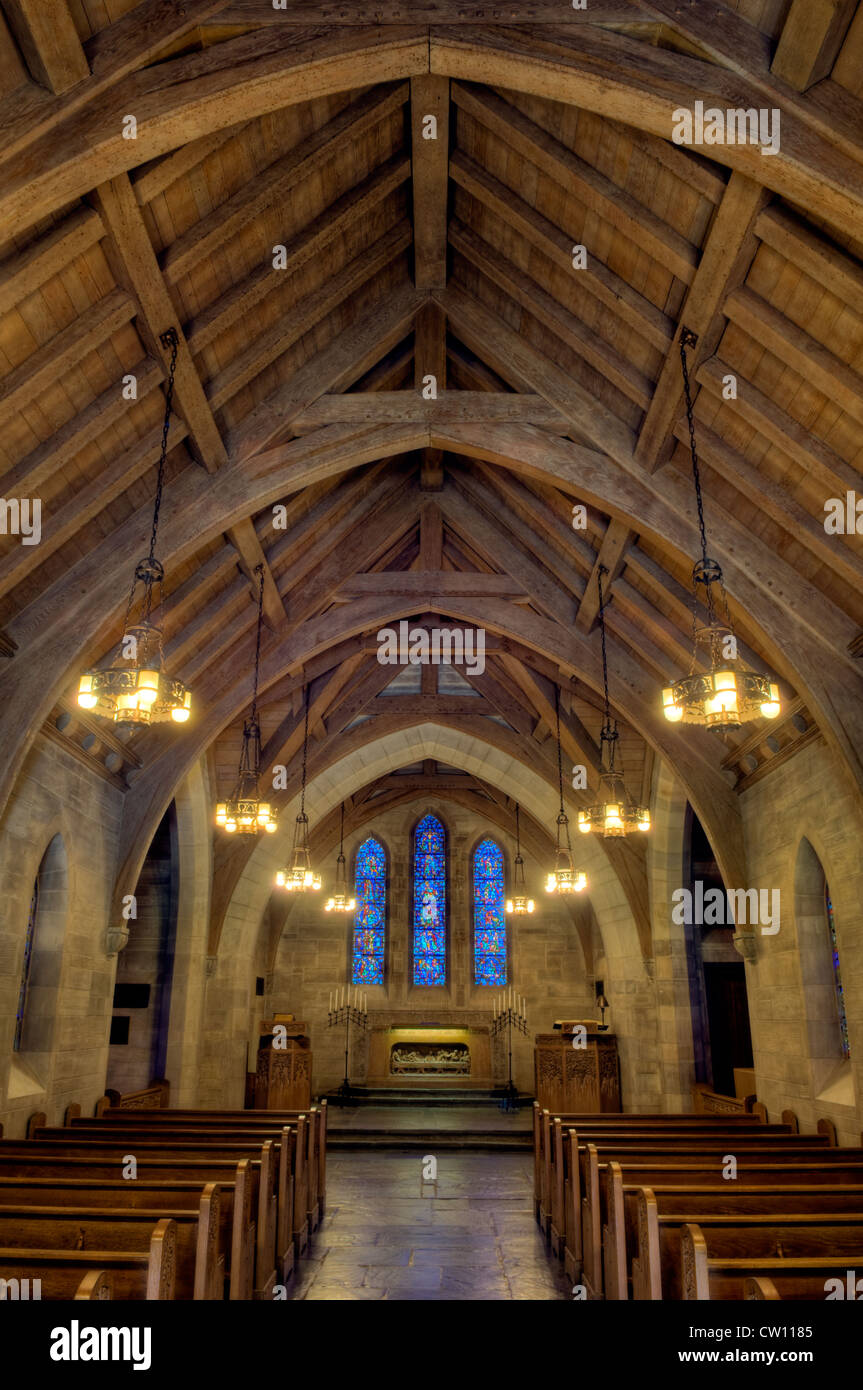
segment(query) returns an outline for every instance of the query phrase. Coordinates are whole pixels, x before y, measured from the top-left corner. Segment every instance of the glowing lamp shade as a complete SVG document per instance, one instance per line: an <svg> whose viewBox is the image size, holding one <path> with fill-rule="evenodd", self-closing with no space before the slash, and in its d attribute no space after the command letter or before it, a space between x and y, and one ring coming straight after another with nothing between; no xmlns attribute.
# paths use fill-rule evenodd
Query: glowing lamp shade
<svg viewBox="0 0 863 1390"><path fill-rule="evenodd" d="M182 704L173 708L171 712L171 717L174 722L181 723L187 722L190 718L191 706L191 692L186 689Z"/></svg>
<svg viewBox="0 0 863 1390"><path fill-rule="evenodd" d="M95 708L98 702L98 698L92 689L93 681L92 674L86 673L80 679L77 700L79 707L86 709L91 709Z"/></svg>
<svg viewBox="0 0 863 1390"><path fill-rule="evenodd" d="M218 803L216 810L216 822L218 826L223 827L225 826L228 818L227 815L227 807L225 803Z"/></svg>
<svg viewBox="0 0 863 1390"><path fill-rule="evenodd" d="M590 815L584 810L578 812L578 830L584 834L589 834L591 830Z"/></svg>
<svg viewBox="0 0 863 1390"><path fill-rule="evenodd" d="M674 692L672 688L667 688L663 690L663 706L666 719L672 722L678 722L682 720L683 716L683 708L675 702Z"/></svg>
<svg viewBox="0 0 863 1390"><path fill-rule="evenodd" d="M770 683L769 690L769 699L761 703L760 708L761 714L768 719L773 719L779 716L781 705L778 686L774 683Z"/></svg>

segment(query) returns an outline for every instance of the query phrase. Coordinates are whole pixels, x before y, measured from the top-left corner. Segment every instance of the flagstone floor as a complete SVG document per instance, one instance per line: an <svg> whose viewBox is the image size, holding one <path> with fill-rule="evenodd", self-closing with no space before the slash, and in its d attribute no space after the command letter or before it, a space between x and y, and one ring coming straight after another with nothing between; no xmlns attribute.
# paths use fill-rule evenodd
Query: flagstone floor
<svg viewBox="0 0 863 1390"><path fill-rule="evenodd" d="M331 1153L327 1159L327 1213L288 1287L289 1300L558 1300L572 1297L568 1284L548 1255L533 1214L533 1159L531 1154L446 1152L424 1155L382 1150L378 1152ZM429 1156L437 1161L437 1181L424 1181L423 1170Z"/></svg>

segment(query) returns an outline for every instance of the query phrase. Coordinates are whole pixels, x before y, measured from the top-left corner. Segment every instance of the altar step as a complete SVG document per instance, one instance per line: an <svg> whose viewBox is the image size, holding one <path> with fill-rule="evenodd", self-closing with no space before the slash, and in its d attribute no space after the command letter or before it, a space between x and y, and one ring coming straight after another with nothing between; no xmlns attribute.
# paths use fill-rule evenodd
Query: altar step
<svg viewBox="0 0 863 1390"><path fill-rule="evenodd" d="M433 1129L342 1129L330 1119L327 1131L327 1151L389 1150L398 1151L418 1151L425 1154L434 1154L444 1150L453 1151L514 1151L523 1152L532 1150L532 1132L508 1130L462 1130L444 1131Z"/></svg>
<svg viewBox="0 0 863 1390"><path fill-rule="evenodd" d="M503 1091L499 1089L445 1089L427 1085L422 1087L387 1087L373 1088L356 1086L352 1088L350 1106L397 1106L401 1108L412 1105L420 1107L480 1106L484 1108L498 1108L503 1097ZM519 1108L532 1106L534 1096L520 1093L515 1102ZM330 1091L325 1096L335 1115L340 1099L335 1091Z"/></svg>

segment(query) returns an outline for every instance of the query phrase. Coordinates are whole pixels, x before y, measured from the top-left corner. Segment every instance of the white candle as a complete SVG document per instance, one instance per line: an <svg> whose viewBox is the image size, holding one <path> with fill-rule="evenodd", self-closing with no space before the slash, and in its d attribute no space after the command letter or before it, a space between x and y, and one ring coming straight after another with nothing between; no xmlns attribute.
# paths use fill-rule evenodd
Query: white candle
<svg viewBox="0 0 863 1390"><path fill-rule="evenodd" d="M332 1006L332 1002L333 996L331 990L329 994L329 999L328 1012L332 1013L333 1009Z"/></svg>

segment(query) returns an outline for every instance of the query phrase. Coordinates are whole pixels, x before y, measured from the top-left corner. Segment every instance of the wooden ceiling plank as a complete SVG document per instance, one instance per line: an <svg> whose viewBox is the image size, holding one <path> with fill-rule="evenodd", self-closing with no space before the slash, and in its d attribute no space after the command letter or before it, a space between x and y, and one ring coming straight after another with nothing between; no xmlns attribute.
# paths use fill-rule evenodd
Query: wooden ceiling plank
<svg viewBox="0 0 863 1390"><path fill-rule="evenodd" d="M619 391L645 411L650 405L653 394L653 383L647 376L632 365L619 349L613 347L526 274L458 220L454 220L450 229L450 238L452 246L481 272L616 387Z"/></svg>
<svg viewBox="0 0 863 1390"><path fill-rule="evenodd" d="M517 699L510 692L513 688L518 689L512 682L509 689L489 670L487 665L485 671L480 674L465 670L464 675L469 684L518 732L526 736L532 735L535 722L535 714L527 708L524 702Z"/></svg>
<svg viewBox="0 0 863 1390"><path fill-rule="evenodd" d="M171 153L141 166L132 172L131 177L136 199L141 206L145 206L179 179L193 171L210 155L251 127L252 122L244 121L182 145Z"/></svg>
<svg viewBox="0 0 863 1390"><path fill-rule="evenodd" d="M863 424L863 377L751 289L744 287L735 291L726 302L726 314L729 319L802 377L805 382L814 387L849 414L859 424Z"/></svg>
<svg viewBox="0 0 863 1390"><path fill-rule="evenodd" d="M572 238L537 211L458 148L450 159L450 172L454 182L516 231L557 266L572 274ZM669 317L600 261L588 248L587 267L578 272L580 285L655 348L666 351L673 335L673 324Z"/></svg>
<svg viewBox="0 0 863 1390"><path fill-rule="evenodd" d="M690 350L691 373L712 349L711 328L728 295L744 278L755 253L753 225L764 207L768 196L759 184L735 171L731 175L727 188L707 234L698 268L680 313L680 324L688 327L700 338L697 347ZM650 472L668 461L674 446L674 427L682 408L683 387L678 340L676 336L667 353L665 362L639 433L636 455Z"/></svg>
<svg viewBox="0 0 863 1390"><path fill-rule="evenodd" d="M246 315L266 296L286 283L289 277L319 255L358 220L386 198L410 176L410 160L401 154L378 168L369 178L340 198L287 243L284 268L276 270L267 262L239 281L185 325L191 351L197 353L210 344L224 331Z"/></svg>
<svg viewBox="0 0 863 1390"><path fill-rule="evenodd" d="M252 340L248 347L207 383L206 392L211 409L220 409L266 367L283 355L312 328L375 276L391 264L410 244L410 224L405 219L392 228L317 289L297 302L290 314L279 319L271 328Z"/></svg>
<svg viewBox="0 0 863 1390"><path fill-rule="evenodd" d="M781 33L771 66L771 72L799 91L804 92L815 83L830 75L857 7L857 0L793 0Z"/></svg>
<svg viewBox="0 0 863 1390"><path fill-rule="evenodd" d="M5 314L99 240L104 234L103 222L95 209L83 207L73 211L68 217L22 251L10 257L0 265L0 315Z"/></svg>
<svg viewBox="0 0 863 1390"><path fill-rule="evenodd" d="M523 602L528 596L524 586L506 574L493 574L435 570L385 571L372 573L356 573L340 585L336 595L342 600L373 596L399 595L416 597L419 606L432 609L439 598L456 596L491 597Z"/></svg>
<svg viewBox="0 0 863 1390"><path fill-rule="evenodd" d="M35 496L46 482L50 478L82 449L100 436L134 407L134 403L124 399L122 380L113 383L88 406L12 467L0 481L4 495ZM150 358L144 358L129 370L136 377L139 402L161 384L165 376L162 364Z"/></svg>
<svg viewBox="0 0 863 1390"><path fill-rule="evenodd" d="M815 478L827 489L853 491L861 486L859 472L769 398L718 358L712 358L698 370L698 380L713 396L721 398L723 406L768 439L804 469L808 477ZM723 378L731 374L737 377L737 399L726 401L723 396ZM688 431L681 420L676 427L677 437L688 445ZM699 422L699 435L704 427Z"/></svg>
<svg viewBox="0 0 863 1390"><path fill-rule="evenodd" d="M262 7L259 0L231 0L225 12L217 17L215 23L230 25L267 25L291 27L321 24L345 26L420 24L481 24L532 25L545 23L554 25L613 24L632 24L640 19L629 0L591 0L589 12L563 9L558 0L528 0L475 4L466 3L462 0L378 0L373 3L323 3L319 0L290 0L290 9L271 12Z"/></svg>
<svg viewBox="0 0 863 1390"><path fill-rule="evenodd" d="M67 327L56 334L27 358L0 382L0 423L8 421L42 392L60 380L68 367L79 364L83 357L97 348L132 319L137 311L133 299L123 289L115 289L93 304Z"/></svg>
<svg viewBox="0 0 863 1390"><path fill-rule="evenodd" d="M447 353L447 324L445 312L439 304L432 300L427 300L418 310L415 320L414 345L414 385L421 398L429 394L429 387L434 395L446 388ZM423 491L432 492L438 491L443 484L443 452L439 449L425 448L422 452L422 462L420 486Z"/></svg>
<svg viewBox="0 0 863 1390"><path fill-rule="evenodd" d="M66 0L4 0L4 11L33 78L54 94L61 95L90 77L90 68Z"/></svg>
<svg viewBox="0 0 863 1390"><path fill-rule="evenodd" d="M164 282L144 220L127 175L122 175L97 189L96 195L100 211L110 238L109 258L116 264L118 276L130 287L140 307L139 330L153 356L167 364L171 354L160 342L160 335L172 326L179 337L174 391L176 402L189 428L190 437L205 468L212 474L226 461L227 455L192 357L179 324L179 317Z"/></svg>
<svg viewBox="0 0 863 1390"><path fill-rule="evenodd" d="M814 279L863 319L863 271L849 255L803 222L788 209L774 204L762 212L755 222L755 233L760 239Z"/></svg>
<svg viewBox="0 0 863 1390"><path fill-rule="evenodd" d="M358 140L407 102L409 91L407 82L366 93L312 135L297 148L291 150L196 223L165 250L161 263L167 284L175 284L202 260L235 236L261 213L288 197L299 183L317 173L331 160L343 152L347 144Z"/></svg>
<svg viewBox="0 0 863 1390"><path fill-rule="evenodd" d="M598 584L600 567L607 571L603 585L606 596L610 596L612 587L623 565L627 551L635 538L635 533L624 523L612 518L609 522L597 554L594 566L580 603L576 617L576 626L586 632L590 631L599 614L599 589Z"/></svg>
<svg viewBox="0 0 863 1390"><path fill-rule="evenodd" d="M419 567L423 570L440 570L442 566L443 528L443 515L437 503L427 499L420 506L420 540Z"/></svg>
<svg viewBox="0 0 863 1390"><path fill-rule="evenodd" d="M491 89L455 82L453 86L453 102L484 125L498 139L520 154L577 197L586 207L626 236L637 246L687 285L692 283L698 262L698 250L671 225L574 153Z"/></svg>
<svg viewBox="0 0 863 1390"><path fill-rule="evenodd" d="M812 517L787 489L773 481L711 430L699 425L699 456L775 522L789 535L857 591L863 589L863 552L852 550L842 537L827 535L822 521ZM681 425L681 437L686 433Z"/></svg>
<svg viewBox="0 0 863 1390"><path fill-rule="evenodd" d="M412 148L414 250L414 277L417 290L444 289L447 281L447 222L450 133L449 129L450 85L448 78L430 74L410 78L410 97Z"/></svg>

